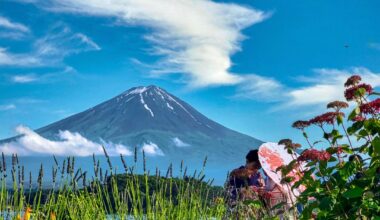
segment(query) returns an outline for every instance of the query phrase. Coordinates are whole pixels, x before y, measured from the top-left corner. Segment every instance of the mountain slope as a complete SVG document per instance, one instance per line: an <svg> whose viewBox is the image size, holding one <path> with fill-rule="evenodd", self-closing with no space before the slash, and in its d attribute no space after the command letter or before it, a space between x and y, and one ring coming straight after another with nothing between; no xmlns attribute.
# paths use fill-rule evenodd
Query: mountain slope
<svg viewBox="0 0 380 220"><path fill-rule="evenodd" d="M221 158L244 161L244 155L250 149L258 147L262 142L249 136L237 132L227 128L209 119L200 113L188 104L176 97L170 94L163 89L155 86L150 86L146 87L135 87L113 98L87 110L41 128L36 130L37 133L46 138L55 140L57 137L57 133L61 130L68 130L72 132L77 132L89 139L95 141L103 140L107 142L120 143L126 146L142 148L150 154L160 156L165 156L173 160L181 156L188 160L202 160L206 154L212 160L218 160ZM148 149L143 147L148 145Z"/></svg>

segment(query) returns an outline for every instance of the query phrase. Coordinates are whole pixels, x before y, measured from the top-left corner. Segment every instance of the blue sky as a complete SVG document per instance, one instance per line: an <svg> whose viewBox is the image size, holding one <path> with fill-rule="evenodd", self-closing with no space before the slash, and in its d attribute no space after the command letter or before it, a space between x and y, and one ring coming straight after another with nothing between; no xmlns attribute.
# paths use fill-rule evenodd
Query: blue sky
<svg viewBox="0 0 380 220"><path fill-rule="evenodd" d="M114 1L106 5L103 1L97 0L83 2L75 0L48 1L29 0L25 1L2 1L0 12L0 139L15 135L15 127L21 124L34 129L84 110L110 98L134 86L155 84L184 100L210 118L228 127L266 141L275 141L287 137L302 142L301 135L289 126L297 119L307 119L318 113L322 113L327 102L342 98L343 84L346 77L353 73L362 75L364 80L380 87L380 52L379 1L315 1L311 0L287 1L278 0L232 1L172 1L168 0L146 1Z"/></svg>

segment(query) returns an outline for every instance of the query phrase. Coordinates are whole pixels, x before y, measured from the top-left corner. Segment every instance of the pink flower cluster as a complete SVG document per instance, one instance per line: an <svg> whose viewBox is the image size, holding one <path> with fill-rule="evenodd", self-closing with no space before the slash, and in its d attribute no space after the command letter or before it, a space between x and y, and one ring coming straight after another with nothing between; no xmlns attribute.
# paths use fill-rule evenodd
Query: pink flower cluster
<svg viewBox="0 0 380 220"><path fill-rule="evenodd" d="M365 90L367 94L371 94L373 91L373 89L371 85L365 84L363 83L358 85L352 86L346 89L344 93L345 97L348 100L346 101L351 101L355 99L356 97L355 93L357 90L362 88L365 89Z"/></svg>
<svg viewBox="0 0 380 220"><path fill-rule="evenodd" d="M321 115L317 116L309 121L309 123L318 125L320 126L326 123L329 124L333 124L338 116L344 116L344 113L340 112L328 112Z"/></svg>
<svg viewBox="0 0 380 220"><path fill-rule="evenodd" d="M299 156L297 160L300 161L306 161L310 160L313 161L317 160L322 161L326 161L330 160L331 156L327 151L321 151L314 149L308 149L304 151L303 151L301 155Z"/></svg>
<svg viewBox="0 0 380 220"><path fill-rule="evenodd" d="M358 75L352 75L352 76L348 78L344 85L345 87L354 86L357 84L362 80L360 76Z"/></svg>
<svg viewBox="0 0 380 220"><path fill-rule="evenodd" d="M380 112L380 98L378 98L373 101L363 104L360 106L360 111L365 114L375 114Z"/></svg>
<svg viewBox="0 0 380 220"><path fill-rule="evenodd" d="M355 116L352 120L352 121L357 122L366 120L366 118L360 115Z"/></svg>

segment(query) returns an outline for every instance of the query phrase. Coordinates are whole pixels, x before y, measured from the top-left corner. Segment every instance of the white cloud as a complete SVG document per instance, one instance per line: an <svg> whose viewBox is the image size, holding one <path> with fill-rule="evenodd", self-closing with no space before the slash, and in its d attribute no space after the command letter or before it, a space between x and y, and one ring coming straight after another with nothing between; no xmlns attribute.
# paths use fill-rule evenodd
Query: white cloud
<svg viewBox="0 0 380 220"><path fill-rule="evenodd" d="M362 76L362 81L370 84L374 87L380 86L380 73L375 73L363 67L356 67L344 70L323 68L321 69L314 69L315 75L311 77L306 77L307 80L311 85L295 89L291 89L288 94L289 100L286 105L291 106L304 106L313 105L326 104L331 101L340 100L345 100L344 95L344 83L348 77L354 74Z"/></svg>
<svg viewBox="0 0 380 220"><path fill-rule="evenodd" d="M10 20L2 16L0 16L0 27L2 28L6 28L6 29L18 31L23 32L28 32L30 31L29 28L22 24L10 21Z"/></svg>
<svg viewBox="0 0 380 220"><path fill-rule="evenodd" d="M30 74L28 75L18 75L11 77L12 82L19 83L28 83L33 82L38 80L35 75Z"/></svg>
<svg viewBox="0 0 380 220"><path fill-rule="evenodd" d="M188 147L191 145L189 144L184 142L180 139L177 137L173 138L172 140L175 146L180 147Z"/></svg>
<svg viewBox="0 0 380 220"><path fill-rule="evenodd" d="M281 90L285 87L281 83L276 80L272 78L260 76L255 74L251 74L243 77L245 79L241 83L237 88L237 92L234 98L239 98L252 99L262 101L267 101L271 102L280 100L282 98L280 90Z"/></svg>
<svg viewBox="0 0 380 220"><path fill-rule="evenodd" d="M5 111L14 109L17 107L13 104L9 104L7 105L0 105L0 111Z"/></svg>
<svg viewBox="0 0 380 220"><path fill-rule="evenodd" d="M40 58L32 54L14 54L8 51L8 49L1 47L0 48L0 67L1 65L6 66L38 66L42 63L41 62Z"/></svg>
<svg viewBox="0 0 380 220"><path fill-rule="evenodd" d="M305 85L297 87L285 85L275 79L265 77L257 75L251 75L245 76L245 81L238 85L234 98L238 98L253 99L267 102L269 101L278 103L279 104L271 109L273 111L282 110L286 108L302 107L323 105L323 106L329 102L337 100L345 100L344 93L345 89L344 84L348 77L354 74L361 76L363 82L371 84L374 87L380 87L380 73L376 73L364 67L354 67L347 69L342 69L325 68L313 69L313 76L298 76L297 80Z"/></svg>
<svg viewBox="0 0 380 220"><path fill-rule="evenodd" d="M60 141L55 141L49 140L43 137L36 133L32 130L26 127L22 126L18 126L16 129L17 133L22 136L14 141L0 145L0 150L6 154L16 153L23 156L30 155L52 155L52 154L61 156L65 155L82 156L89 156L93 154L103 154L102 145L91 141L82 136L78 133L72 133L68 131L60 131L58 135ZM128 155L132 154L127 147L120 144L105 143L106 151L112 156L116 156L120 154Z"/></svg>
<svg viewBox="0 0 380 220"><path fill-rule="evenodd" d="M8 51L8 49L0 47L0 66L25 66L29 67L48 66L53 66L60 65L65 57L83 52L100 50L101 48L87 36L81 33L74 33L66 24L59 23L54 26L45 36L38 39L33 43L33 49L29 52L16 54Z"/></svg>
<svg viewBox="0 0 380 220"><path fill-rule="evenodd" d="M198 87L216 85L236 84L243 79L239 76L228 71L232 65L230 56L240 50L240 42L245 38L240 31L267 18L270 14L259 10L228 3L219 3L208 0L201 1L197 0L125 0L112 1L94 0L89 1L69 0L53 1L48 10L73 12L92 15L116 17L118 21L130 25L148 26L152 30L144 38L154 44L151 52L155 55L159 55L162 59L156 64L155 73L183 73L189 81L191 86Z"/></svg>
<svg viewBox="0 0 380 220"><path fill-rule="evenodd" d="M144 151L147 155L154 156L164 156L164 153L162 151L155 143L150 142L148 143L144 143L141 148L141 151Z"/></svg>
<svg viewBox="0 0 380 220"><path fill-rule="evenodd" d="M47 35L42 38L38 39L34 44L35 51L34 52L35 56L40 57L47 63L57 63L61 62L63 58L70 55L88 51L98 50L102 49L98 45L85 35L81 33L74 33L66 24L59 23L52 28Z"/></svg>

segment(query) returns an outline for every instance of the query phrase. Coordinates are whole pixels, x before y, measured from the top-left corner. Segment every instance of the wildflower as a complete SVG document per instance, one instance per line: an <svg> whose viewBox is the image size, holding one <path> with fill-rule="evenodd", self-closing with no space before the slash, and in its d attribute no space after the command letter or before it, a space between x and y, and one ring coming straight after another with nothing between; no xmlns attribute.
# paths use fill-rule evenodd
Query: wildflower
<svg viewBox="0 0 380 220"><path fill-rule="evenodd" d="M366 120L366 118L360 115L355 116L352 120L352 121L357 122Z"/></svg>
<svg viewBox="0 0 380 220"><path fill-rule="evenodd" d="M327 108L332 108L336 110L337 111L339 111L344 108L348 108L349 104L348 106L348 103L341 101L335 101L331 102L327 104Z"/></svg>
<svg viewBox="0 0 380 220"><path fill-rule="evenodd" d="M362 104L360 107L360 111L365 114L375 114L380 112L380 98L377 99L368 103Z"/></svg>
<svg viewBox="0 0 380 220"><path fill-rule="evenodd" d="M309 121L309 123L314 124L321 126L326 123L329 124L333 124L335 121L338 115L343 116L344 116L344 113L340 112L328 112L321 115L317 116Z"/></svg>
<svg viewBox="0 0 380 220"><path fill-rule="evenodd" d="M50 220L56 220L56 214L53 212L51 212L50 215Z"/></svg>
<svg viewBox="0 0 380 220"><path fill-rule="evenodd" d="M292 140L290 139L283 139L279 141L278 144L281 145L286 145L284 146L291 145L292 144Z"/></svg>
<svg viewBox="0 0 380 220"><path fill-rule="evenodd" d="M214 199L214 203L217 204L223 204L224 203L224 199L221 197L217 197Z"/></svg>
<svg viewBox="0 0 380 220"><path fill-rule="evenodd" d="M329 153L326 151L321 151L319 155L319 158L317 158L321 161L326 161L330 160L331 156L330 153Z"/></svg>
<svg viewBox="0 0 380 220"><path fill-rule="evenodd" d="M292 147L293 149L297 149L301 147L301 144L297 143L292 143Z"/></svg>
<svg viewBox="0 0 380 220"><path fill-rule="evenodd" d="M352 76L348 78L344 85L345 87L354 86L358 84L361 80L361 77L358 75L352 75Z"/></svg>
<svg viewBox="0 0 380 220"><path fill-rule="evenodd" d="M371 85L365 84L363 83L361 84L347 88L344 93L345 97L348 100L346 101L351 101L355 99L356 98L356 94L355 94L357 90L362 88L365 89L365 90L367 94L371 94L373 91L373 89Z"/></svg>
<svg viewBox="0 0 380 220"><path fill-rule="evenodd" d="M30 218L32 210L30 207L27 207L24 214L23 219L24 220L30 220Z"/></svg>
<svg viewBox="0 0 380 220"><path fill-rule="evenodd" d="M306 161L310 160L315 161L317 160L322 161L326 161L330 160L331 156L327 151L321 151L314 149L309 149L304 151L303 151L301 155L299 156L297 160L300 161Z"/></svg>
<svg viewBox="0 0 380 220"><path fill-rule="evenodd" d="M310 126L310 122L309 121L305 121L299 120L295 122L292 124L293 129L294 128L299 129L301 130L309 126Z"/></svg>
<svg viewBox="0 0 380 220"><path fill-rule="evenodd" d="M336 149L336 153L339 154L343 153L343 147L341 146L339 146L334 149Z"/></svg>

